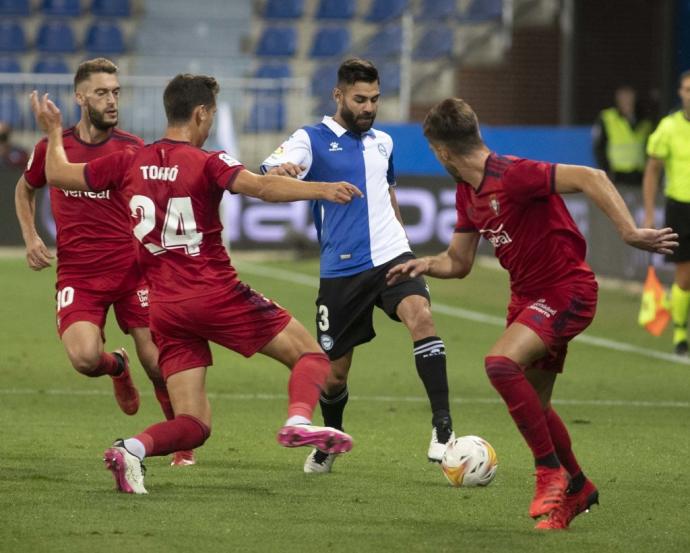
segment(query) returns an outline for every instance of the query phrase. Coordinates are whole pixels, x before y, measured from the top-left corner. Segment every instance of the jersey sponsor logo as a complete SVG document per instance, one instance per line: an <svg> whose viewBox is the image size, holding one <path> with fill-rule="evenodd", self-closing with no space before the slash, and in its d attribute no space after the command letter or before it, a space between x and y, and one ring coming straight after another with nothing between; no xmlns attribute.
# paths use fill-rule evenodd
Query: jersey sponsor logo
<svg viewBox="0 0 690 553"><path fill-rule="evenodd" d="M378 144L378 150L379 152L384 158L388 159L388 153L384 145L382 144Z"/></svg>
<svg viewBox="0 0 690 553"><path fill-rule="evenodd" d="M329 351L333 348L334 344L334 340L333 339L330 335L326 334L322 334L320 337L320 344L324 351Z"/></svg>
<svg viewBox="0 0 690 553"><path fill-rule="evenodd" d="M110 190L106 190L98 192L90 191L64 190L62 190L64 196L68 197L79 198L99 199L103 199L110 200Z"/></svg>
<svg viewBox="0 0 690 553"><path fill-rule="evenodd" d="M141 307L149 307L149 292L148 288L144 288L136 291L139 303L140 303Z"/></svg>
<svg viewBox="0 0 690 553"><path fill-rule="evenodd" d="M341 151L343 150L339 143L335 141L334 141L330 143L330 147L328 151L331 152Z"/></svg>
<svg viewBox="0 0 690 553"><path fill-rule="evenodd" d="M489 201L489 204L491 208L495 215L499 215L500 208L500 204L497 198L496 194L491 194Z"/></svg>
<svg viewBox="0 0 690 553"><path fill-rule="evenodd" d="M171 182L175 181L179 173L179 169L177 165L170 167L161 167L154 165L150 165L146 166L139 166L144 180L158 180Z"/></svg>
<svg viewBox="0 0 690 553"><path fill-rule="evenodd" d="M495 249L496 248L508 244L512 242L512 240L508 234L503 228L503 223L496 229L482 229L479 231L481 235L489 241Z"/></svg>
<svg viewBox="0 0 690 553"><path fill-rule="evenodd" d="M339 257L342 260L349 260L352 258L352 254L350 253L346 254L340 254Z"/></svg>

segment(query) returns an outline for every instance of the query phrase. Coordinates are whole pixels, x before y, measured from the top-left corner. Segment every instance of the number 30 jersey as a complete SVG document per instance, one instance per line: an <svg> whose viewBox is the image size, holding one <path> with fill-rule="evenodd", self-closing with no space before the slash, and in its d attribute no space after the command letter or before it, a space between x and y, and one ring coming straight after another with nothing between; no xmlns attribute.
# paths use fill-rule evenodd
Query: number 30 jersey
<svg viewBox="0 0 690 553"><path fill-rule="evenodd" d="M111 189L121 190L128 204L132 220L132 230L138 242L139 263L148 281L152 302L173 302L214 293L237 277L222 242L219 206L224 190L230 190L236 177L244 168L242 164L224 152L208 152L184 142L162 139L137 151L123 151L86 163L85 178L89 187L95 192Z"/></svg>

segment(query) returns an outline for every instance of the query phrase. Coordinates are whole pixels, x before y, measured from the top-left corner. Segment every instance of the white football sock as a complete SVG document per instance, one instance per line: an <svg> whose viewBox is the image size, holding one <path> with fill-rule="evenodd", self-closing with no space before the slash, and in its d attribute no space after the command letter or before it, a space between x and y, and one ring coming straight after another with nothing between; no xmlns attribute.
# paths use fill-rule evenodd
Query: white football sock
<svg viewBox="0 0 690 553"><path fill-rule="evenodd" d="M137 457L142 461L145 457L146 453L144 444L139 440L135 438L124 439L124 446L129 452Z"/></svg>
<svg viewBox="0 0 690 553"><path fill-rule="evenodd" d="M311 425L311 420L299 415L295 415L290 417L289 417L284 426L303 425Z"/></svg>

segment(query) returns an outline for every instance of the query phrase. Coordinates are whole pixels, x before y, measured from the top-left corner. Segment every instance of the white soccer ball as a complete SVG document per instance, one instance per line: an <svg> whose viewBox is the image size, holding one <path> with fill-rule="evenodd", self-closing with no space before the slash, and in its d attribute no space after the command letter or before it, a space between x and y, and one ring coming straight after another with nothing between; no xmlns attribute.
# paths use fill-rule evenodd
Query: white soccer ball
<svg viewBox="0 0 690 553"><path fill-rule="evenodd" d="M445 476L452 486L457 487L486 486L494 479L498 464L497 458L494 448L485 440L477 436L462 436L449 443L441 461L441 466Z"/></svg>

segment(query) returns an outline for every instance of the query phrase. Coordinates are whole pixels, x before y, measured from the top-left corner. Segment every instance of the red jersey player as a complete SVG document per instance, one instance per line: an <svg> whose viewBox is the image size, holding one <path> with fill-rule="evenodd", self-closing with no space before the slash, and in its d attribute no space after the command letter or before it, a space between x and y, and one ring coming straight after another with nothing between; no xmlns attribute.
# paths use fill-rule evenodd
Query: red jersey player
<svg viewBox="0 0 690 553"><path fill-rule="evenodd" d="M121 409L128 415L136 414L139 406L139 395L130 377L127 354L124 349L111 353L104 352L104 326L108 309L113 306L120 329L133 337L139 359L154 386L155 394L167 418L174 417L167 391L158 367L158 352L148 328L148 287L137 265L136 254L129 229L129 210L123 195L116 191L93 192L67 191L52 188L50 192L51 204L57 230L57 329L73 367L80 373L90 377L111 375L115 396ZM81 119L75 127L64 131L63 140L68 159L73 162L86 162L115 152L142 147L144 142L140 138L117 128L120 86L115 65L107 59L97 58L81 63L74 78L76 100L81 108ZM36 231L34 219L36 190L47 184L45 165L47 143L45 139L37 144L23 176L18 181L15 194L16 208L27 250L27 262L34 271L49 267L52 256ZM172 464L194 464L193 452L177 452Z"/></svg>
<svg viewBox="0 0 690 553"><path fill-rule="evenodd" d="M224 152L206 152L200 148L206 140L215 115L218 84L211 76L177 75L167 86L163 95L168 127L163 139L138 150L123 151L83 164L68 163L64 153L59 110L45 96L41 102L34 91L31 103L41 127L48 133L47 174L54 185L67 189L101 193L108 190L121 190L131 210L140 263L150 285L150 319L152 332L160 353L159 361L177 417L150 427L131 439L119 440L105 452L106 466L113 472L119 491L145 494L141 462L143 458L201 446L210 434L211 412L205 390L206 369L212 362L208 341L213 341L249 357L258 351L290 366L288 420L278 434L278 442L287 447L310 445L333 454L348 451L352 445L351 437L339 430L311 425L311 418L329 369L329 361L312 336L288 312L239 281L221 240L219 203L225 190L273 201L316 199L345 203L362 194L355 186L345 183L306 183L285 177L254 175Z"/></svg>
<svg viewBox="0 0 690 553"><path fill-rule="evenodd" d="M597 298L597 285L593 272L585 262L586 244L559 194L583 192L611 219L623 240L631 246L658 253L668 253L677 246L677 235L669 228L659 230L638 228L620 196L604 172L581 166L553 164L497 155L489 151L482 141L476 116L468 104L459 99L447 99L432 108L424 120L424 132L436 156L458 183L456 196L457 226L447 251L435 256L412 260L389 271L389 282L424 274L439 278L463 278L471 271L480 235L490 241L502 266L509 271L512 296L507 315L507 328L485 357L485 368L491 382L506 403L512 417L534 455L536 467L536 492L529 511L533 518L549 515L535 526L541 529L566 529L571 520L598 500L598 489L584 475L573 453L567 429L550 403L555 377L562 371L569 341L584 330L594 318Z"/></svg>

